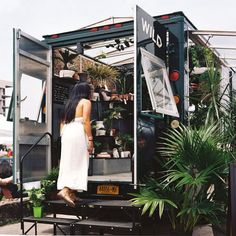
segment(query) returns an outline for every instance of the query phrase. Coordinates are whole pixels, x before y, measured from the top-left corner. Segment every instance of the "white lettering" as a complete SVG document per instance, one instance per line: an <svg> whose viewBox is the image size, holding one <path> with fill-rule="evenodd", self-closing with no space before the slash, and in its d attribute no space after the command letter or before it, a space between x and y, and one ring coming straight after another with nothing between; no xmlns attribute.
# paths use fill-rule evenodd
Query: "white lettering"
<svg viewBox="0 0 236 236"><path fill-rule="evenodd" d="M143 17L142 19L142 23L143 31L147 34L148 34L150 25L146 23L148 22L144 21Z"/></svg>
<svg viewBox="0 0 236 236"><path fill-rule="evenodd" d="M155 30L152 26L151 27L149 23L147 23L147 21L142 18L141 17L142 25L142 29L144 33L145 31L145 34L151 36L149 37L153 39L152 40L160 49L162 46L162 42L161 38L157 33L155 38Z"/></svg>
<svg viewBox="0 0 236 236"><path fill-rule="evenodd" d="M162 46L162 42L161 38L157 33L157 39L156 43L159 48L163 47Z"/></svg>

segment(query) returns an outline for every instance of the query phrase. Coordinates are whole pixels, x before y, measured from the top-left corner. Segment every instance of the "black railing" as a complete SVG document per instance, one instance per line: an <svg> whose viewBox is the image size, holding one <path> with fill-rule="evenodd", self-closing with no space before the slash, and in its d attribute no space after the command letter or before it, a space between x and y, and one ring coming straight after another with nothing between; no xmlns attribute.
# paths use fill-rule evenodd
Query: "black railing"
<svg viewBox="0 0 236 236"><path fill-rule="evenodd" d="M48 135L50 138L50 142L51 158L52 156L52 134L48 132L46 132L32 145L20 159L20 191L20 198L21 222L21 229L23 229L23 220L22 220L24 216L24 212L23 199L23 162L24 160L37 145L44 137Z"/></svg>

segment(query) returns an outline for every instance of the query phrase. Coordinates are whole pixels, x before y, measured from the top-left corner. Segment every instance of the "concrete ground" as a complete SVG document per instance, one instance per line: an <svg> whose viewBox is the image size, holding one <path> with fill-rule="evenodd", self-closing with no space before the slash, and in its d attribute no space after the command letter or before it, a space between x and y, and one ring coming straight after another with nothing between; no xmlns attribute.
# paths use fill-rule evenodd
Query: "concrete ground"
<svg viewBox="0 0 236 236"><path fill-rule="evenodd" d="M9 224L0 227L0 235L22 235L21 224L19 223L12 223L14 224ZM38 224L37 227L37 234L40 235L53 235L53 225L45 224ZM68 227L60 226L63 230L64 231L69 235L69 229ZM26 230L33 224L28 222L24 224L25 226L25 230ZM27 233L29 235L35 235L34 228ZM57 234L59 235L63 235L63 234L58 228L57 230ZM66 218L69 216L63 215L56 215L59 217ZM69 217L72 218L72 216Z"/></svg>

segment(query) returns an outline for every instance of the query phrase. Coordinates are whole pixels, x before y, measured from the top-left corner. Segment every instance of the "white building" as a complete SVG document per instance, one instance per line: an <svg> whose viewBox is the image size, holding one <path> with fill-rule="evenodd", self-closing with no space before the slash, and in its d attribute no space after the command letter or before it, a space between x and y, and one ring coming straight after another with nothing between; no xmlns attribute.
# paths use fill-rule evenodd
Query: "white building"
<svg viewBox="0 0 236 236"><path fill-rule="evenodd" d="M12 82L10 81L0 80L0 115L6 116L7 114L7 109L9 106L12 93Z"/></svg>

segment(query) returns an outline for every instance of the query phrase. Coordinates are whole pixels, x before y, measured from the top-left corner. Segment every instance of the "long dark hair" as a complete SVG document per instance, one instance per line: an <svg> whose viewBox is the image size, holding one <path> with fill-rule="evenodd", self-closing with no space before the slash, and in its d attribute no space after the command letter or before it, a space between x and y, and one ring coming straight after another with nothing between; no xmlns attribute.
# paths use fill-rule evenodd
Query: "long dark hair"
<svg viewBox="0 0 236 236"><path fill-rule="evenodd" d="M68 99L67 103L65 107L64 116L63 122L68 123L72 121L75 117L75 114L76 108L80 100L84 98L85 99L90 99L91 97L91 89L90 85L86 82L80 82L76 84L72 90L69 100Z"/></svg>
<svg viewBox="0 0 236 236"><path fill-rule="evenodd" d="M12 168L9 162L10 161L4 160L0 162L0 178L7 178L11 176L12 176L13 172L12 174Z"/></svg>

